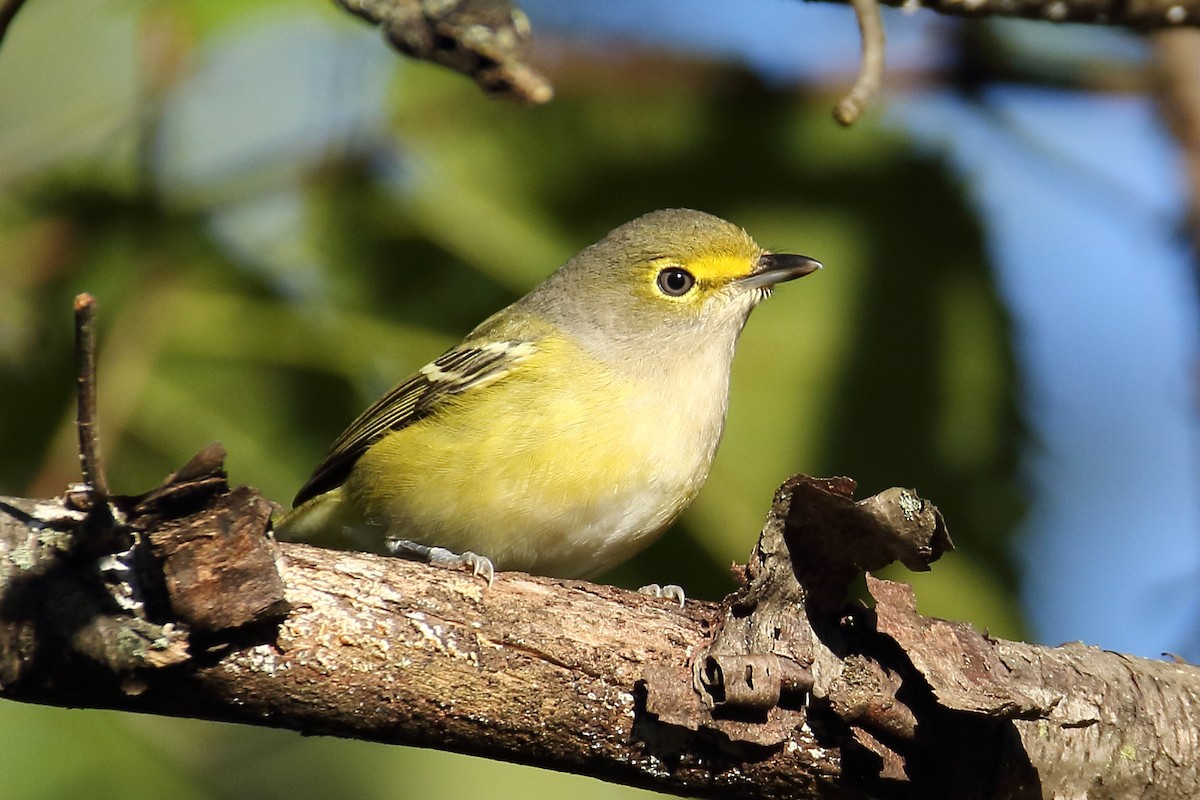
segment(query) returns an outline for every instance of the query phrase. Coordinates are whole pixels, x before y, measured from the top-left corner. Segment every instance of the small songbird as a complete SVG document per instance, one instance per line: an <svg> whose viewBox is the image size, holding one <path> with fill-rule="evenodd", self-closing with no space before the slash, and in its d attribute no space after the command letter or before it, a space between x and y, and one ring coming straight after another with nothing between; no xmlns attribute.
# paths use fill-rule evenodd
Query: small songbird
<svg viewBox="0 0 1200 800"><path fill-rule="evenodd" d="M810 257L765 252L741 228L705 212L679 209L653 212L621 226L565 263L530 293L483 322L454 347L403 381L351 423L295 498L294 509L275 525L281 538L305 538L467 567L491 580L494 568L563 577L588 577L624 561L651 543L690 504L707 476L724 426L734 346L751 311L779 283L810 274L822 266Z"/></svg>

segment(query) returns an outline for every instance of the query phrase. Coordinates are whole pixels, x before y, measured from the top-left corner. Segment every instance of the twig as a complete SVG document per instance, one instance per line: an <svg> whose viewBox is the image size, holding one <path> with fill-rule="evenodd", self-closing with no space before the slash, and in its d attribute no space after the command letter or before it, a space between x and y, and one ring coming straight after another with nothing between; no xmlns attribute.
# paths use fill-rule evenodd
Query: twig
<svg viewBox="0 0 1200 800"><path fill-rule="evenodd" d="M851 0L859 26L862 43L862 55L859 72L855 83L851 90L839 103L833 112L835 120L844 126L851 126L871 103L881 87L884 70L886 40L878 0Z"/></svg>
<svg viewBox="0 0 1200 800"><path fill-rule="evenodd" d="M84 293L77 296L74 303L75 319L75 339L77 394L77 427L83 480L94 495L98 505L108 503L111 493L103 465L95 420L96 412L96 379L94 318L95 300L90 294Z"/></svg>
<svg viewBox="0 0 1200 800"><path fill-rule="evenodd" d="M2 42L12 21L26 0L5 0L0 6L0 42Z"/></svg>

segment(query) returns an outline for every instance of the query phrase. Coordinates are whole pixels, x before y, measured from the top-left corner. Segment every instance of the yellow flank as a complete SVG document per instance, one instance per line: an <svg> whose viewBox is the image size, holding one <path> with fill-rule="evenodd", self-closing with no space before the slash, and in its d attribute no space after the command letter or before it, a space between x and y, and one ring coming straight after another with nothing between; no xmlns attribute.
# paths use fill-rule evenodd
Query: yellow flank
<svg viewBox="0 0 1200 800"><path fill-rule="evenodd" d="M634 555L670 524L695 496L707 476L725 421L730 367L737 339L749 314L775 284L809 274L821 265L804 256L765 253L739 227L700 211L672 210L651 213L620 227L564 264L528 295L482 323L459 344L399 384L349 426L297 496L297 508L275 525L282 538L306 538L385 551L391 539L454 551L437 563L466 565L490 575L490 566L568 577L590 577Z"/></svg>

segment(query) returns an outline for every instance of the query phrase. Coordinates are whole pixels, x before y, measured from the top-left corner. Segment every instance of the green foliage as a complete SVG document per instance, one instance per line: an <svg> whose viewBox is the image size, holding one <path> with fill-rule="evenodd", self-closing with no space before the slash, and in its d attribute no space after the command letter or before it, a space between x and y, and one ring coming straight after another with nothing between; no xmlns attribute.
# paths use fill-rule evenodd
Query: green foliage
<svg viewBox="0 0 1200 800"><path fill-rule="evenodd" d="M618 583L679 582L697 597L718 598L732 587L725 567L748 555L775 487L792 472L851 474L866 493L897 484L912 486L944 510L960 549L918 583L923 609L1016 636L1021 633L1003 548L1021 507L1014 480L1017 427L1006 321L994 294L974 223L937 165L917 159L895 135L868 123L848 133L829 122L830 101L770 90L743 74L692 65L617 85L599 60L576 64L560 81L558 99L545 108L524 109L487 100L462 78L392 61L371 32L333 14L304 18L299 4L118 3L74 0L24 11L0 57L0 457L0 493L50 495L75 478L70 310L73 294L90 290L100 301L100 424L111 480L120 491L142 492L212 439L227 445L231 477L286 503L345 423L383 391L614 225L657 207L693 206L733 219L768 247L798 251L825 261L825 272L786 287L755 313L738 351L727 434L709 482L681 524L641 558L609 577ZM581 779L450 756L217 725L9 705L0 706L0 784L8 800L63 796L85 786L89 796L398 796L633 796L636 792ZM229 109L197 135L170 138L173 105L198 92L195 74L227 57L231 41L251 45L297 16L342 52L376 48L383 57L348 74L366 84L372 71L393 70L396 78L375 109L379 124L243 151L188 179L188 147L258 135L267 124L232 91L207 107ZM288 65L263 60L242 78L253 84L290 75ZM295 86L319 120L328 94ZM336 92L358 92L344 71Z"/></svg>

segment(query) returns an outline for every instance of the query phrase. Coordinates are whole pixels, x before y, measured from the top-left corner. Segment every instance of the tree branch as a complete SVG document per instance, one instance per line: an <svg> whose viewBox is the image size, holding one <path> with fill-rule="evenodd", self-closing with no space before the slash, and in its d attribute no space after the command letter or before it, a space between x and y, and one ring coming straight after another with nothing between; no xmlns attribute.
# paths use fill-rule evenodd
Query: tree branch
<svg viewBox="0 0 1200 800"><path fill-rule="evenodd" d="M946 15L977 18L982 17L1011 17L1059 23L1071 22L1126 27L1138 30L1150 30L1181 27L1194 27L1200 25L1200 0L885 0L879 0L883 4L911 11L924 8ZM853 0L821 0L849 4Z"/></svg>
<svg viewBox="0 0 1200 800"><path fill-rule="evenodd" d="M345 10L379 26L392 47L411 57L433 62L472 77L484 91L497 96L535 104L548 102L553 96L553 88L546 78L527 63L531 32L527 16L509 0L334 0Z"/></svg>
<svg viewBox="0 0 1200 800"><path fill-rule="evenodd" d="M854 124L862 113L872 102L882 85L885 66L886 38L878 0L850 0L854 9L859 28L862 47L860 69L852 90L835 106L834 117L839 124L847 127Z"/></svg>
<svg viewBox="0 0 1200 800"><path fill-rule="evenodd" d="M781 488L738 591L719 606L691 601L683 612L672 603L609 587L504 572L490 589L469 575L394 559L274 543L269 534L270 505L251 490L226 487L218 448L209 448L154 492L117 499L135 543L128 551L97 560L73 547L84 520L62 501L6 500L0 507L0 697L41 703L112 708L284 727L307 732L445 749L574 772L666 792L707 797L1034 797L1182 797L1200 793L1200 671L1187 665L1143 660L1083 647L1046 648L988 639L967 626L919 617L906 586L870 580L875 610L842 602L847 583L893 559L921 569L950 545L936 509L903 489L854 502L849 481L794 478ZM125 569L104 568L114 557Z"/></svg>
<svg viewBox="0 0 1200 800"><path fill-rule="evenodd" d="M1154 94L1163 118L1167 123L1183 157L1189 195L1188 230L1194 253L1200 257L1200 32L1193 30L1160 32L1152 38L1155 57L1154 64ZM1200 262L1193 258L1193 271Z"/></svg>
<svg viewBox="0 0 1200 800"><path fill-rule="evenodd" d="M4 0L0 5L0 43L2 43L14 19L26 0Z"/></svg>
<svg viewBox="0 0 1200 800"><path fill-rule="evenodd" d="M111 494L101 455L95 421L97 398L96 384L94 315L95 301L90 294L84 293L76 297L74 305L75 317L75 348L77 375L77 428L82 476L85 484L94 495L94 501L101 503L106 502Z"/></svg>
<svg viewBox="0 0 1200 800"><path fill-rule="evenodd" d="M388 41L398 50L414 58L431 61L472 77L487 93L535 104L547 102L553 97L553 87L543 75L527 63L532 32L525 14L511 0L334 0L343 9L381 27ZM1066 22L1121 26L1139 30L1149 30L1200 26L1200 0L825 0L854 6L863 39L863 62L854 91L840 103L834 116L844 125L851 124L877 90L883 72L883 28L877 12L879 3L912 11L923 7L946 15L969 17L1014 17L1060 23Z"/></svg>
<svg viewBox="0 0 1200 800"><path fill-rule="evenodd" d="M399 51L416 59L432 61L473 78L486 93L534 104L547 103L554 95L550 82L528 63L532 32L526 15L510 0L333 0L343 9L381 27L388 41ZM947 15L967 17L1014 17L1061 23L1066 22L1121 26L1143 31L1200 26L1200 0L824 0L852 5L858 23L863 47L860 68L853 88L834 108L834 119L845 127L853 124L878 93L882 85L886 47L879 3L912 11L923 7Z"/></svg>

